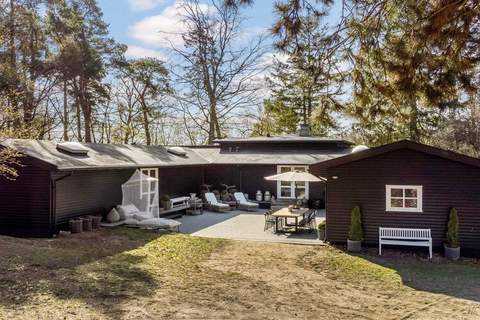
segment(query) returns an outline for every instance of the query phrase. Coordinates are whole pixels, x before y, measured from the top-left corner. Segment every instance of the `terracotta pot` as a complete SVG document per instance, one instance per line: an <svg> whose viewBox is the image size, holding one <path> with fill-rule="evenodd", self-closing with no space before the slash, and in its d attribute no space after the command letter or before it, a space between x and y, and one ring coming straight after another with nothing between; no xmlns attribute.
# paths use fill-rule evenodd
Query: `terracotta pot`
<svg viewBox="0 0 480 320"><path fill-rule="evenodd" d="M351 240L347 239L347 250L351 252L357 252L361 251L362 248L361 241L359 241Z"/></svg>
<svg viewBox="0 0 480 320"><path fill-rule="evenodd" d="M460 247L452 248L454 247L448 247L445 243L444 245L444 249L445 257L451 260L458 260L460 256Z"/></svg>

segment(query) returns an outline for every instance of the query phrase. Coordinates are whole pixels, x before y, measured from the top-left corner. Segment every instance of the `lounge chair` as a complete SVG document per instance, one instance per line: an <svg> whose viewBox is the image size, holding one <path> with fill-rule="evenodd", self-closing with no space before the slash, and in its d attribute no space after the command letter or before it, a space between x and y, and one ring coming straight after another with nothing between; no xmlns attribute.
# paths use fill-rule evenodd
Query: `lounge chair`
<svg viewBox="0 0 480 320"><path fill-rule="evenodd" d="M235 199L237 202L239 208L243 210L248 210L246 211L254 210L254 211L259 208L259 204L257 203L250 202L246 199L244 194L241 192L235 192L234 195Z"/></svg>
<svg viewBox="0 0 480 320"><path fill-rule="evenodd" d="M206 200L210 208L215 211L220 212L225 212L230 211L230 206L227 204L222 203L218 202L218 201L214 194L210 192L208 192L204 194Z"/></svg>

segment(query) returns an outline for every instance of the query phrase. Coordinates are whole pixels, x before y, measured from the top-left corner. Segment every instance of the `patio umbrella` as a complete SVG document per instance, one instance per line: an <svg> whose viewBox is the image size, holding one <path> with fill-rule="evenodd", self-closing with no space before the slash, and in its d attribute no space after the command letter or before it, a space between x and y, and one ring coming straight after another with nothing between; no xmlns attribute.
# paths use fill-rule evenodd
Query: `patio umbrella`
<svg viewBox="0 0 480 320"><path fill-rule="evenodd" d="M328 179L322 177L318 177L312 174L307 172L295 171L291 171L283 173L265 177L266 180L276 181L299 182L326 182L327 180Z"/></svg>

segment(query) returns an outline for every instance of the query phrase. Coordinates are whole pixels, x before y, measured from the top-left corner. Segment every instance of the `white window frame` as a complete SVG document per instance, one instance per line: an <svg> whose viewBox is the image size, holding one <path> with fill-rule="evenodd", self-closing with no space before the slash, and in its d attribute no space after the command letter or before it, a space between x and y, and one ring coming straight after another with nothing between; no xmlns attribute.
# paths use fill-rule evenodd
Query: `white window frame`
<svg viewBox="0 0 480 320"><path fill-rule="evenodd" d="M419 185L386 185L386 212L423 212L423 186ZM403 207L391 207L391 199L392 201L391 191L393 189L403 189L403 197L393 197L394 198L403 199ZM413 199L417 200L417 207L413 208L405 207L405 199ZM417 197L405 197L405 189L415 189L417 193Z"/></svg>
<svg viewBox="0 0 480 320"><path fill-rule="evenodd" d="M287 186L283 186L281 185L281 181L277 181L277 198L280 199L296 199L295 195L296 189L295 182L291 182L290 187L290 191L291 197L282 197L281 195L281 191L282 187L284 188L288 188ZM293 172L294 168L304 168L307 173L309 168L307 165L278 165L277 168L277 173L280 174L282 168L290 168ZM309 200L309 183L305 181L305 199Z"/></svg>
<svg viewBox="0 0 480 320"><path fill-rule="evenodd" d="M141 181L140 184L141 191L140 194L141 199L145 196L149 197L148 198L148 202L149 206L148 208L150 212L151 208L152 207L156 206L156 204L152 204L153 199L156 193L155 189L152 192L150 181L148 184L148 190L143 190L143 181ZM155 178L158 179L158 168L141 168L140 171L141 173L150 177L152 177L151 173L154 172ZM158 189L158 183L157 181L155 188ZM143 175L140 176L143 177Z"/></svg>

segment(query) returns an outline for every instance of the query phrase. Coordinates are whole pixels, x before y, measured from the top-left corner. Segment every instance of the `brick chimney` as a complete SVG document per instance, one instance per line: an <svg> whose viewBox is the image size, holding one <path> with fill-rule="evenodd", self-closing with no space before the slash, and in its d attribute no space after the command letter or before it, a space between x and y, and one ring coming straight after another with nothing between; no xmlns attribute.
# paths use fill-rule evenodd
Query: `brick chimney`
<svg viewBox="0 0 480 320"><path fill-rule="evenodd" d="M310 129L309 125L307 124L299 124L298 129L298 136L303 137L309 137L311 136Z"/></svg>

